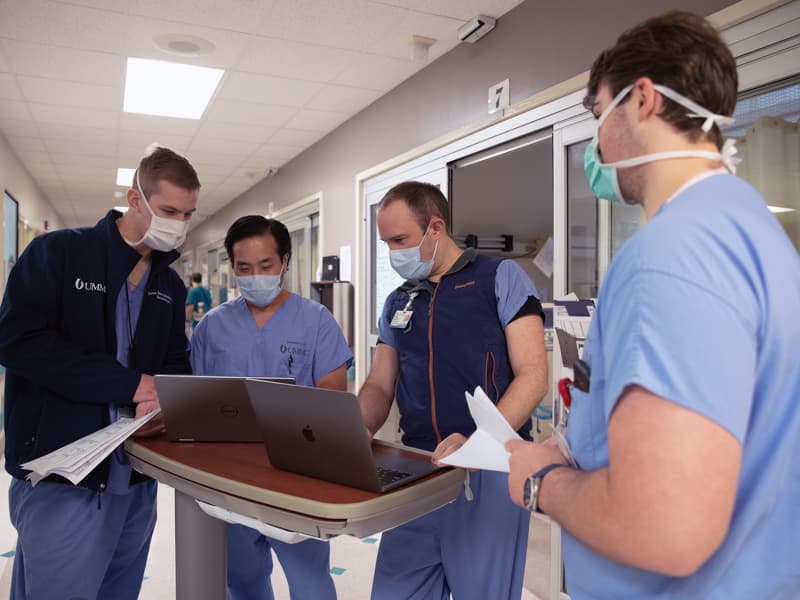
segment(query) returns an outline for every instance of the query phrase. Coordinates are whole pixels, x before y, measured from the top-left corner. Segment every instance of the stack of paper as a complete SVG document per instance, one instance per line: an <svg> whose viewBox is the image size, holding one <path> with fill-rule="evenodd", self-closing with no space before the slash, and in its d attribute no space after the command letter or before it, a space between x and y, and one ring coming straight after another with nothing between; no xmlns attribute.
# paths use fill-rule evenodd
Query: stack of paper
<svg viewBox="0 0 800 600"><path fill-rule="evenodd" d="M85 477L134 432L151 419L160 413L159 409L137 419L121 418L108 426L48 454L21 465L21 468L32 471L27 477L34 486L44 478L52 474L59 475L76 484Z"/></svg>
<svg viewBox="0 0 800 600"><path fill-rule="evenodd" d="M509 460L510 454L505 450L504 446L507 441L521 438L512 428L485 393L480 386L475 389L474 396L465 391L467 403L472 417L477 428L464 445L456 451L440 460L442 463L458 467L509 472Z"/></svg>

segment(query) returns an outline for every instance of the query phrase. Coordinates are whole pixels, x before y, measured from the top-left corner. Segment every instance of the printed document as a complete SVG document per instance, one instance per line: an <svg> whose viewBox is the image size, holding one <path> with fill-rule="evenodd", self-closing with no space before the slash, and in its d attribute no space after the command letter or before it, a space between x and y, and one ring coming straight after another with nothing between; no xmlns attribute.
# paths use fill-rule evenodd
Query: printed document
<svg viewBox="0 0 800 600"><path fill-rule="evenodd" d="M84 478L133 433L155 416L160 413L160 408L137 419L121 418L108 426L45 455L21 465L22 469L31 470L27 477L34 486L42 479L52 474L60 475L75 485Z"/></svg>
<svg viewBox="0 0 800 600"><path fill-rule="evenodd" d="M522 439L512 428L485 393L479 385L472 396L469 392L465 392L467 403L472 417L475 422L477 428L464 445L453 453L440 460L442 463L458 467L509 472L509 460L510 454L503 447L508 440Z"/></svg>

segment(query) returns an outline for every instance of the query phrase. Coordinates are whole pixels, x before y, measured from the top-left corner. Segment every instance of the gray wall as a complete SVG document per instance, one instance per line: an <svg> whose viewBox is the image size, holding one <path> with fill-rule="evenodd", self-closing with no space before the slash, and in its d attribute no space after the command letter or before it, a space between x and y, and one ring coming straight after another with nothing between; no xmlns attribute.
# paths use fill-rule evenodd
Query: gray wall
<svg viewBox="0 0 800 600"><path fill-rule="evenodd" d="M242 214L267 213L267 203L273 200L276 210L321 190L325 207L322 254L336 254L340 245L353 244L355 239L355 174L438 137L486 119L487 87L509 77L512 104L587 70L600 50L611 45L622 30L650 16L672 9L685 9L707 15L735 3L731 0L584 0L576 1L528 0L498 20L496 29L476 44L461 44L378 100L281 168L277 176L262 181L192 231L185 249L223 238L227 227Z"/></svg>

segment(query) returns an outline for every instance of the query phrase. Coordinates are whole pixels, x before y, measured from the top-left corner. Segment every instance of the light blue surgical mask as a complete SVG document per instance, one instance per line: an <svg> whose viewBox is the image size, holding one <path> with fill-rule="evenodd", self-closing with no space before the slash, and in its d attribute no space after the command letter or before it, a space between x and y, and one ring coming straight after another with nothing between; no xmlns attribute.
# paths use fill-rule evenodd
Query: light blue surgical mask
<svg viewBox="0 0 800 600"><path fill-rule="evenodd" d="M433 263L438 247L438 239L435 245L433 255L430 260L421 260L420 249L427 235L427 230L418 246L402 249L390 250L389 257L392 268L402 277L407 280L422 280L427 278L430 274L433 267Z"/></svg>
<svg viewBox="0 0 800 600"><path fill-rule="evenodd" d="M617 202L636 203L623 197L618 182L618 168L632 167L660 160L676 158L695 157L721 161L730 172L735 174L739 159L733 157L737 151L733 140L727 139L720 153L700 150L679 150L653 153L609 163L602 163L598 143L597 131L586 149L584 157L584 169L591 189L597 198L602 198ZM653 87L662 94L690 110L688 117L705 119L702 130L707 133L715 123L723 125L734 124L734 118L713 113L686 97L665 86L657 84ZM610 113L633 90L633 85L629 85L621 90L598 118L597 125L598 130Z"/></svg>
<svg viewBox="0 0 800 600"><path fill-rule="evenodd" d="M252 304L260 308L264 308L273 302L277 297L281 290L281 278L284 270L282 265L281 272L277 275L261 275L237 276L236 279L240 292L244 298Z"/></svg>

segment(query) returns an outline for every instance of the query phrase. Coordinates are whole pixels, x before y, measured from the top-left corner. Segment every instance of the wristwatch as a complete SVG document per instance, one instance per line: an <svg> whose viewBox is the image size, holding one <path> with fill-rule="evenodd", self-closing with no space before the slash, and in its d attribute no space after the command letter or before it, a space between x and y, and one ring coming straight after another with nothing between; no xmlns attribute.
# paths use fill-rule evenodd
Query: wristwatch
<svg viewBox="0 0 800 600"><path fill-rule="evenodd" d="M523 494L523 501L525 508L531 512L542 512L538 507L538 497L542 481L545 475L555 468L564 467L568 467L568 465L563 463L553 463L544 467L526 479L524 483Z"/></svg>

